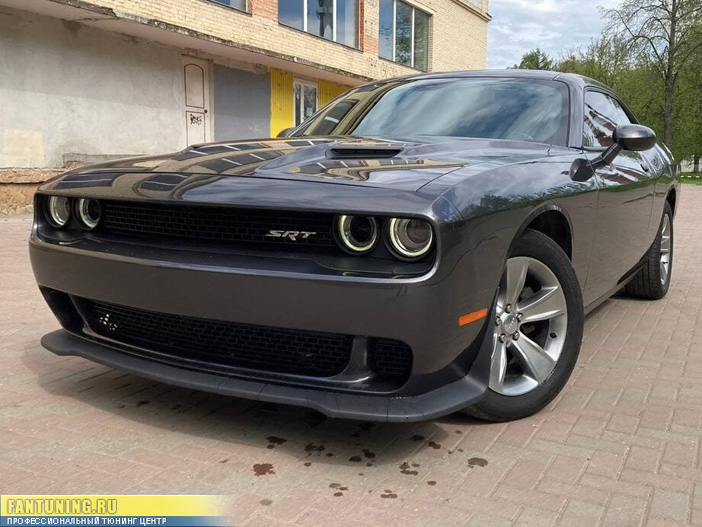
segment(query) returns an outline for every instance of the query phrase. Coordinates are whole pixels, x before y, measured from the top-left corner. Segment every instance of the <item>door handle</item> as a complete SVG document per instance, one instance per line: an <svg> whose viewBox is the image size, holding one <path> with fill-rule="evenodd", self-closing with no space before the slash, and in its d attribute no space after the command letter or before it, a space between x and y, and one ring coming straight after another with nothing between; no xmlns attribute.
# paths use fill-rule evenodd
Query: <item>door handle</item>
<svg viewBox="0 0 702 527"><path fill-rule="evenodd" d="M643 171L647 173L650 171L650 168L647 163L643 162L640 162L640 165Z"/></svg>

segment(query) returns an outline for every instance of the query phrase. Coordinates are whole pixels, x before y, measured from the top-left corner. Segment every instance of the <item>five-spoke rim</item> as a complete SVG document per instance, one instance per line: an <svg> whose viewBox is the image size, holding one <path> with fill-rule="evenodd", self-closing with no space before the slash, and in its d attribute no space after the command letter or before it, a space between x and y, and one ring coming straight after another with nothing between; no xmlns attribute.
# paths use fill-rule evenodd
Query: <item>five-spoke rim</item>
<svg viewBox="0 0 702 527"><path fill-rule="evenodd" d="M543 262L527 257L515 257L509 259L499 287L497 302L497 316L495 322L494 340L489 385L491 390L506 396L518 396L532 391L549 377L555 367L564 347L567 325L567 307L564 291L555 274Z"/></svg>
<svg viewBox="0 0 702 527"><path fill-rule="evenodd" d="M660 276L661 284L664 285L667 281L670 268L670 262L672 249L671 230L671 223L669 215L665 213L663 220L663 224L661 233L660 252Z"/></svg>

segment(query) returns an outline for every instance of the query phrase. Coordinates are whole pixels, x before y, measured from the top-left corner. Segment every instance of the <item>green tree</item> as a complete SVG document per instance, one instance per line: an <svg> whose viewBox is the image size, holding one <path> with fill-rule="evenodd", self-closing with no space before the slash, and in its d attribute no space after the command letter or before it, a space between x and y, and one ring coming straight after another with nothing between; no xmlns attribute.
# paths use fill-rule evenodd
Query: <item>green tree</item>
<svg viewBox="0 0 702 527"><path fill-rule="evenodd" d="M612 88L626 101L630 108L640 120L660 132L659 118L662 96L661 84L649 66L641 62L623 40L617 36L606 34L594 40L584 49L569 50L557 63L556 69L563 72L580 74L595 79Z"/></svg>
<svg viewBox="0 0 702 527"><path fill-rule="evenodd" d="M554 61L545 53L538 48L537 48L524 54L519 65L514 65L512 69L550 70L553 70L555 66Z"/></svg>
<svg viewBox="0 0 702 527"><path fill-rule="evenodd" d="M619 8L606 10L605 15L608 20L608 29L625 41L633 52L638 55L641 61L645 61L663 82L663 95L662 128L665 142L672 150L674 143L674 124L677 89L680 76L687 68L702 45L699 28L702 23L702 0L624 0Z"/></svg>
<svg viewBox="0 0 702 527"><path fill-rule="evenodd" d="M675 154L681 159L692 159L694 173L700 171L700 159L702 155L702 52L695 55L688 68L681 72L679 80L679 90L677 94L674 118L676 135L676 149Z"/></svg>
<svg viewBox="0 0 702 527"><path fill-rule="evenodd" d="M584 50L571 50L555 64L555 68L559 71L584 75L599 81L611 87L616 90L622 79L622 75L631 70L633 61L628 47L625 42L615 36L604 35L597 39L593 39Z"/></svg>

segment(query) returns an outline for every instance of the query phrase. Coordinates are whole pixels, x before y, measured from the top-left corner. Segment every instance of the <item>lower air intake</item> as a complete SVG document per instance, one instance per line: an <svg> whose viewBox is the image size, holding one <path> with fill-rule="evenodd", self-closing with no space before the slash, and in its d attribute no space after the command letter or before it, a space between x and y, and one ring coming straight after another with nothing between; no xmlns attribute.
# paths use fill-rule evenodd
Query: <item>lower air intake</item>
<svg viewBox="0 0 702 527"><path fill-rule="evenodd" d="M316 377L333 377L343 372L350 360L354 336L262 326L161 313L103 302L74 297L74 301L86 323L95 334L117 342L145 349L171 359L190 361L211 366L242 368L266 372ZM412 363L412 351L404 342L390 339L370 338L369 343L369 367L378 377L391 378L396 382L409 377Z"/></svg>

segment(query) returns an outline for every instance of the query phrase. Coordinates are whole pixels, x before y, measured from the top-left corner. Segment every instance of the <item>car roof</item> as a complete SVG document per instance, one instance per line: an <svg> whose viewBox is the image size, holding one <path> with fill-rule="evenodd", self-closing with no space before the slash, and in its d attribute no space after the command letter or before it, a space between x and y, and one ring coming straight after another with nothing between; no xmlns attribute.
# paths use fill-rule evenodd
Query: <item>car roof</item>
<svg viewBox="0 0 702 527"><path fill-rule="evenodd" d="M413 74L400 78L410 80L417 80L443 78L462 78L481 77L526 79L545 80L559 80L578 88L583 89L588 86L597 87L611 91L611 89L599 82L586 76L570 73L565 73L554 71L515 69L490 69L486 70L471 70L447 72L440 72Z"/></svg>

